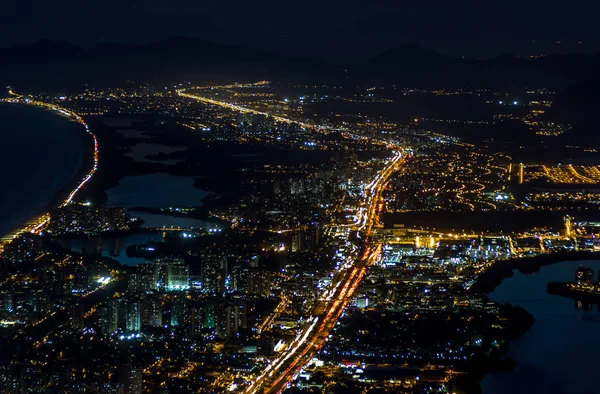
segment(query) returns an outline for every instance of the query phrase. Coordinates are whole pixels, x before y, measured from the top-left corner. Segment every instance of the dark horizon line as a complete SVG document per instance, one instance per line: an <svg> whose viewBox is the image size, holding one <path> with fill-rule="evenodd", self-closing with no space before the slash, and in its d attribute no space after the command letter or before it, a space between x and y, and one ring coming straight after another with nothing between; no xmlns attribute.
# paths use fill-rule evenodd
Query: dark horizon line
<svg viewBox="0 0 600 394"><path fill-rule="evenodd" d="M532 58L536 56L542 57L559 56L600 56L600 51L582 52L571 51L566 53L554 52L550 53L540 52L523 55L503 52L490 56L475 56L453 55L446 54L426 46L413 42L409 42L386 49L370 57L366 60L361 62L333 62L325 60L322 56L316 55L292 55L284 54L278 51L265 49L255 46L249 46L244 44L226 43L219 43L200 37L187 35L175 34L156 40L149 40L142 43L126 43L114 41L105 41L87 46L75 44L69 41L58 39L42 38L29 42L0 47L0 50L6 50L31 47L41 43L63 44L86 51L109 45L116 45L124 47L143 47L152 44L158 44L176 40L188 40L218 47L243 48L262 52L274 55L291 58L318 59L330 65L357 65L366 63L378 57L401 49L412 48L440 56L448 59L452 59L470 61L483 61L505 57L520 58Z"/></svg>

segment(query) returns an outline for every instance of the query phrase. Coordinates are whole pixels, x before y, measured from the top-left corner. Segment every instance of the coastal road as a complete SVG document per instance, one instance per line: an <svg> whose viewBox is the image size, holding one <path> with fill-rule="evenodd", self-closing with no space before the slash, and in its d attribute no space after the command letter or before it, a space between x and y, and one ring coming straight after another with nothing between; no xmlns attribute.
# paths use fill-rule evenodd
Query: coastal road
<svg viewBox="0 0 600 394"><path fill-rule="evenodd" d="M78 192L87 184L98 169L99 155L99 148L97 139L94 133L91 132L88 125L81 116L74 112L63 108L57 105L33 99L25 98L10 91L9 93L15 97L0 99L0 102L23 104L49 109L82 124L86 132L93 138L93 162L91 168L77 184L74 189L70 192L66 198L58 207L63 207L71 203ZM46 228L50 221L50 217L49 213L44 213L36 217L31 219L21 228L15 230L10 233L5 235L0 238L0 254L3 250L5 245L10 242L21 233L28 232L38 234Z"/></svg>

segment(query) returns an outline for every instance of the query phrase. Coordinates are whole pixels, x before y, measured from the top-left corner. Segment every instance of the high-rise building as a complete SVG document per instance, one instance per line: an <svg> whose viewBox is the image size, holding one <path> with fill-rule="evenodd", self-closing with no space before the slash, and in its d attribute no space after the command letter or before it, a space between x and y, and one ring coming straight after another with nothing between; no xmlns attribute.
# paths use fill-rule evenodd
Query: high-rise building
<svg viewBox="0 0 600 394"><path fill-rule="evenodd" d="M92 385L91 390L92 393L107 394L125 394L125 389L122 384L118 383L104 383Z"/></svg>
<svg viewBox="0 0 600 394"><path fill-rule="evenodd" d="M247 310L245 302L237 302L233 303L227 304L219 311L216 328L218 337L229 338L236 337L239 333L240 329L247 328Z"/></svg>
<svg viewBox="0 0 600 394"><path fill-rule="evenodd" d="M139 301L128 302L126 309L126 332L139 332L141 327L141 306Z"/></svg>
<svg viewBox="0 0 600 394"><path fill-rule="evenodd" d="M242 265L237 265L232 268L232 290L242 294L246 294L248 290L249 276L249 268Z"/></svg>
<svg viewBox="0 0 600 394"><path fill-rule="evenodd" d="M248 283L247 290L248 294L255 295L263 297L269 297L271 293L271 274L268 270L261 268L251 268L248 277L249 282Z"/></svg>
<svg viewBox="0 0 600 394"><path fill-rule="evenodd" d="M43 373L38 366L29 366L21 369L21 379L20 383L21 393L28 393L43 392L45 388L49 382L49 376Z"/></svg>
<svg viewBox="0 0 600 394"><path fill-rule="evenodd" d="M171 326L185 326L185 320L187 309L187 299L184 297L177 297L174 301L171 307Z"/></svg>
<svg viewBox="0 0 600 394"><path fill-rule="evenodd" d="M592 285L593 283L593 269L581 266L577 268L576 272L576 276L575 280L578 285Z"/></svg>
<svg viewBox="0 0 600 394"><path fill-rule="evenodd" d="M118 328L119 316L119 308L120 310L119 300L115 299L111 299L101 308L100 315L101 313L100 324L100 330L102 335L110 335L115 332Z"/></svg>
<svg viewBox="0 0 600 394"><path fill-rule="evenodd" d="M15 293L12 291L4 291L0 296L2 311L5 312L11 313L12 312L16 309L15 300Z"/></svg>
<svg viewBox="0 0 600 394"><path fill-rule="evenodd" d="M142 373L141 369L133 368L128 365L123 365L119 370L119 382L124 388L124 394L142 394L143 390L143 386Z"/></svg>
<svg viewBox="0 0 600 394"><path fill-rule="evenodd" d="M202 262L202 276L201 274L202 291L209 293L223 293L225 289L225 280L227 276L227 260L225 256L208 255Z"/></svg>
<svg viewBox="0 0 600 394"><path fill-rule="evenodd" d="M312 223L307 229L304 234L305 234L305 249L309 251L315 251L321 244L321 237L322 239L321 230L321 226L317 223Z"/></svg>
<svg viewBox="0 0 600 394"><path fill-rule="evenodd" d="M147 297L141 301L141 327L162 327L163 323L162 316L163 311L162 306L160 299L152 297Z"/></svg>
<svg viewBox="0 0 600 394"><path fill-rule="evenodd" d="M84 326L84 315L85 311L83 303L76 303L69 306L68 311L68 320L70 328L75 331L79 331L83 330Z"/></svg>
<svg viewBox="0 0 600 394"><path fill-rule="evenodd" d="M305 188L305 184L304 186L305 181L302 177L298 179L290 179L290 194L294 195L303 193Z"/></svg>
<svg viewBox="0 0 600 394"><path fill-rule="evenodd" d="M170 291L188 290L190 288L189 283L190 279L189 270L189 266L181 262L172 262L167 268L167 290Z"/></svg>
<svg viewBox="0 0 600 394"><path fill-rule="evenodd" d="M313 276L303 276L298 279L299 288L298 286L297 293L299 295L309 298L315 297L317 294L317 285L318 279Z"/></svg>
<svg viewBox="0 0 600 394"><path fill-rule="evenodd" d="M173 259L169 257L162 257L154 259L155 268L154 272L155 276L154 277L155 285L157 289L163 291L166 289L167 281L167 267Z"/></svg>
<svg viewBox="0 0 600 394"><path fill-rule="evenodd" d="M313 223L302 230L295 231L292 235L292 252L308 252L315 251L321 244L322 236L321 232L322 232L321 226L317 223Z"/></svg>
<svg viewBox="0 0 600 394"><path fill-rule="evenodd" d="M304 237L302 231L296 231L292 233L292 238L291 251L293 252L297 252L302 251L303 247L303 241Z"/></svg>
<svg viewBox="0 0 600 394"><path fill-rule="evenodd" d="M232 270L232 282L231 289L238 293L265 297L269 297L271 293L271 274L268 270L258 267L258 259L250 259L249 264L244 263L235 265Z"/></svg>
<svg viewBox="0 0 600 394"><path fill-rule="evenodd" d="M205 316L204 327L210 329L215 329L217 326L218 317L218 313L221 309L218 301L214 299L206 300L205 309Z"/></svg>
<svg viewBox="0 0 600 394"><path fill-rule="evenodd" d="M194 306L189 309L188 314L189 320L188 329L188 333L192 338L199 337L202 333L202 329L204 328L205 320L205 308L198 306Z"/></svg>
<svg viewBox="0 0 600 394"><path fill-rule="evenodd" d="M81 262L74 270L73 275L73 279L71 282L71 289L78 292L85 292L89 287L89 279L88 272L85 266Z"/></svg>
<svg viewBox="0 0 600 394"><path fill-rule="evenodd" d="M129 277L128 288L129 291L135 294L140 294L147 293L155 289L156 289L156 264L145 263L136 265L133 273L131 273Z"/></svg>
<svg viewBox="0 0 600 394"><path fill-rule="evenodd" d="M50 223L47 231L55 234L70 233L83 233L92 234L106 231L127 230L129 223L127 214L124 208L107 207L95 208L90 206L78 204L71 204L58 209L51 213Z"/></svg>
<svg viewBox="0 0 600 394"><path fill-rule="evenodd" d="M156 270L155 282L158 289L166 291L172 291L185 290L189 289L189 267L185 264L183 258L163 257L155 260Z"/></svg>

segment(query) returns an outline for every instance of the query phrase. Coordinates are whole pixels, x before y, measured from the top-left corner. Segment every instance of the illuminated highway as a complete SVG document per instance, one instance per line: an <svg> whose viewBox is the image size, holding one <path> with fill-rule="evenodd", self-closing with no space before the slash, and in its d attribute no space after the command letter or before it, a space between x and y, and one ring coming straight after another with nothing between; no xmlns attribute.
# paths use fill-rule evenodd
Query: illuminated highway
<svg viewBox="0 0 600 394"><path fill-rule="evenodd" d="M238 111L244 113L250 113L258 115L271 116L275 120L279 122L286 123L294 123L306 128L313 128L317 126L278 116L274 116L267 113L256 110L251 109L235 104L229 103L222 101L215 100L201 96L188 93L185 93L183 89L180 90L177 90L177 94L182 97L183 97L199 101L206 104L210 104L228 108L234 111Z"/></svg>
<svg viewBox="0 0 600 394"><path fill-rule="evenodd" d="M369 266L378 258L382 248L382 245L371 245L368 240L373 226L377 223L382 206L382 194L391 176L404 162L404 157L398 151L365 189L367 197L358 220L359 224L357 228L362 234L363 251L354 256L349 256L346 263L334 276L330 287L320 296L303 328L282 354L270 362L267 368L259 376L254 379L244 391L246 393L277 393L282 391L296 376L322 346L341 315L351 300L355 291L359 285Z"/></svg>
<svg viewBox="0 0 600 394"><path fill-rule="evenodd" d="M570 164L567 166L572 175L578 180L579 180L584 183L589 183L593 184L597 181L593 179L583 175L577 172L577 170L572 166L574 165Z"/></svg>
<svg viewBox="0 0 600 394"><path fill-rule="evenodd" d="M290 300L286 296L282 296L282 298L280 302L274 310L266 317L264 321L259 324L257 328L257 333L259 334L263 332L263 330L268 329L276 318L278 316L285 311L288 306Z"/></svg>
<svg viewBox="0 0 600 394"><path fill-rule="evenodd" d="M369 239L373 226L378 223L380 213L383 207L383 193L391 177L405 161L405 157L400 151L399 147L382 141L370 141L376 143L385 144L394 151L394 156L386 162L384 167L364 189L365 199L357 209L355 220L350 226L354 230L359 232L361 241L361 251L350 254L340 269L335 272L330 287L323 292L314 306L308 319L304 322L304 326L293 340L280 355L271 361L264 371L254 378L250 379L243 393L279 393L291 382L322 346L340 316L351 300L355 290L359 285L368 267L378 258L382 248L382 245L371 245ZM241 112L272 116L263 112L246 108L233 103L215 100L197 95L188 93L181 89L176 93L183 97ZM273 116L276 121L295 124L318 131L328 128L309 124L278 116ZM348 133L344 133L348 138L361 139L366 138ZM261 330L267 326L262 325Z"/></svg>

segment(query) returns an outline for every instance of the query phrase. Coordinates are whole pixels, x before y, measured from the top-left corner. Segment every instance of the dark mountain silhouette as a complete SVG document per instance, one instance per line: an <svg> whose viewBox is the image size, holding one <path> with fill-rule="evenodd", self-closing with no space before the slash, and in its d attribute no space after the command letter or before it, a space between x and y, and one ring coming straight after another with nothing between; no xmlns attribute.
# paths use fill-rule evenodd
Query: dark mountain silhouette
<svg viewBox="0 0 600 394"><path fill-rule="evenodd" d="M585 78L600 78L600 54L588 55L553 55L532 58L504 55L482 60L471 60L443 55L434 51L414 45L405 45L398 48L387 51L373 58L354 70L354 78L367 82L392 83L412 87L461 87L470 86L475 87L542 86L563 87Z"/></svg>
<svg viewBox="0 0 600 394"><path fill-rule="evenodd" d="M600 132L598 132L600 125L600 81L588 79L577 83L558 93L551 107L545 115L546 120L572 125L573 129L563 135L559 138L566 144L581 145L591 145L596 146L600 145Z"/></svg>
<svg viewBox="0 0 600 394"><path fill-rule="evenodd" d="M435 51L412 44L407 44L400 47L386 51L368 60L365 66L372 69L378 69L388 71L393 71L399 67L406 68L420 68L424 66L428 69L437 69L462 62L462 60L443 55Z"/></svg>
<svg viewBox="0 0 600 394"><path fill-rule="evenodd" d="M596 80L588 79L570 86L563 91L557 94L550 109L548 110L546 115L549 120L576 125L579 124L596 125L600 125L600 81Z"/></svg>
<svg viewBox="0 0 600 394"><path fill-rule="evenodd" d="M329 83L393 83L406 87L526 87L549 86L555 88L562 88L585 78L600 79L600 55L554 55L538 58L527 58L505 55L483 60L470 60L448 56L411 44L386 51L363 64L349 68L349 72L344 72L344 68L328 64L315 57L293 57L236 45L222 45L195 38L176 36L164 40L138 45L108 43L85 49L60 41L42 40L36 43L0 49L0 84L9 84L22 91L27 91L80 89L84 86L116 86L128 81L153 83L157 85L179 83L184 81L201 82L224 82L266 79L292 82Z"/></svg>
<svg viewBox="0 0 600 394"><path fill-rule="evenodd" d="M445 85L457 71L469 65L469 63L456 58L443 55L436 52L413 44L409 44L386 51L368 60L364 65L357 68L354 77L365 82L386 83L392 82L406 86L417 87L436 86Z"/></svg>
<svg viewBox="0 0 600 394"><path fill-rule="evenodd" d="M128 80L140 82L153 82L159 84L175 83L185 81L221 81L267 79L305 80L332 76L339 73L337 69L317 58L285 56L261 50L233 45L219 45L200 39L176 36L162 41L151 42L143 45L127 45L115 43L108 43L85 49L60 41L42 40L32 44L0 49L0 83L13 85L16 89L29 90L63 90L78 89L84 86L116 86Z"/></svg>
<svg viewBox="0 0 600 394"><path fill-rule="evenodd" d="M83 49L67 42L63 41L54 41L45 39L29 44L18 45L4 50L6 55L10 57L20 57L18 56L27 57L45 57L43 56L52 57L72 56L84 51Z"/></svg>

